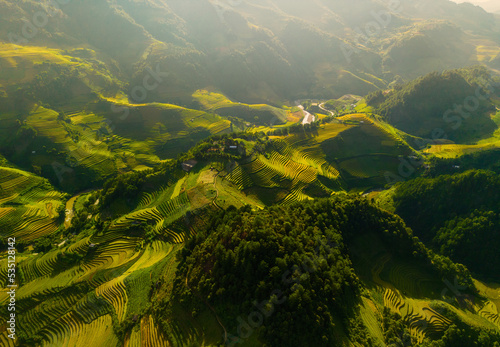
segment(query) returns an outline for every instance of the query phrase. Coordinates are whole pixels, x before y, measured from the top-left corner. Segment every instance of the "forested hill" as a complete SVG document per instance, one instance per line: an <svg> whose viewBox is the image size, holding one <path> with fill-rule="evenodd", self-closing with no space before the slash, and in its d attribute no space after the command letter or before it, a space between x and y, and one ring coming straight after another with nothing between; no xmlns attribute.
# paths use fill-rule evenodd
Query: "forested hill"
<svg viewBox="0 0 500 347"><path fill-rule="evenodd" d="M498 213L500 206L500 176L492 171L471 170L460 174L439 176L435 178L421 178L400 184L395 187L392 197L395 212L403 218L419 237L438 252L451 257L455 261L463 263L476 273L487 279L498 280L500 271L500 258L497 249L500 245L500 217Z"/></svg>
<svg viewBox="0 0 500 347"><path fill-rule="evenodd" d="M437 140L448 139L465 142L491 135L497 127L488 114L496 110L491 98L500 95L500 82L483 67L471 67L471 68L448 71L441 73L434 72L403 85L396 85L394 89L388 92L378 91L371 94L367 97L368 104L374 106L376 110L385 120L399 129L416 136Z"/></svg>
<svg viewBox="0 0 500 347"><path fill-rule="evenodd" d="M418 332L412 330L423 317L395 316L384 310L379 311L381 322L369 321L378 306L377 292L385 290L385 298L393 294L405 312L411 312L411 297L430 297L437 300L431 293L439 278L456 277L460 288L471 286L469 275L463 266L452 264L445 258L432 254L412 235L399 218L373 207L365 199L337 197L281 207L273 207L260 211L252 211L250 207L239 209L230 208L223 212L217 212L204 230L188 241L180 256L180 263L176 278L176 297L197 312L205 301L214 307L227 331L228 344L249 343L259 340L267 345L280 346L332 345L343 346L350 343L371 346L402 343L404 334L412 335L424 346L435 344L450 346L476 343L480 334L482 339L478 346L485 346L500 342L500 335L492 330L469 327L452 313L453 308L442 309ZM397 285L388 274L394 270L400 276ZM171 304L164 301L157 313L161 315ZM402 264L412 264L404 275L399 269ZM377 278L378 266L384 269L383 279ZM439 300L430 306L435 309L445 302ZM416 279L411 273L417 268L421 269ZM405 281L418 282L414 287ZM161 321L164 325L168 321L165 317ZM464 330L455 331L456 325Z"/></svg>

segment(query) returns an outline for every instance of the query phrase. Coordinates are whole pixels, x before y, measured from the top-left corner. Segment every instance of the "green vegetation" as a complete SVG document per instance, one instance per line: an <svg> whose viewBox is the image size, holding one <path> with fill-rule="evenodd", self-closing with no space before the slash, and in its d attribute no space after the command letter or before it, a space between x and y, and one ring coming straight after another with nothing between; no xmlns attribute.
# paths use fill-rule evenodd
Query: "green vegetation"
<svg viewBox="0 0 500 347"><path fill-rule="evenodd" d="M456 141L470 141L491 135L497 127L486 112L496 110L488 96L485 101L476 98L477 90L483 95L489 95L488 89L497 92L495 82L485 68L481 67L474 68L450 71L442 73L432 73L402 86L398 86L395 90L386 95L381 91L374 93L367 97L367 102L372 106L376 106L376 113L380 114L386 121L399 129L416 136L435 140L450 139ZM445 133L437 135L438 130ZM474 103L468 99L473 98Z"/></svg>
<svg viewBox="0 0 500 347"><path fill-rule="evenodd" d="M16 341L7 336L9 291L0 290L0 346L264 346L500 346L499 254L500 96L497 77L492 75L499 67L499 19L473 6L443 0L402 2L386 19L387 4L377 0L364 0L361 9L355 2L264 0L254 3L155 1L0 1L0 262L0 287L7 288L10 273L16 269ZM409 179L382 191L391 172ZM303 125L301 105L316 116L314 123ZM15 237L15 269L11 265L13 241ZM401 173L411 163L412 176Z"/></svg>
<svg viewBox="0 0 500 347"><path fill-rule="evenodd" d="M450 175L442 175L435 178L420 178L396 185L392 198L395 212L402 217L421 239L429 243L438 252L466 265L474 272L489 279L498 280L500 261L498 255L497 248L500 244L498 233L499 224L498 211L499 202L497 194L500 188L500 177L492 172L477 170L471 170L460 174Z"/></svg>
<svg viewBox="0 0 500 347"><path fill-rule="evenodd" d="M189 241L186 245L183 259L177 275L179 284L187 279L189 288L208 298L211 303L225 306L223 320L229 322L241 312L251 312L254 301L262 304L263 309L268 311L269 317L263 330L259 329L266 343L274 345L289 345L293 343L304 345L308 343L328 343L335 340L333 316L349 308L342 305L344 295L356 295L356 279L345 254L335 245L341 242L340 236L326 220L323 228L315 230L313 224L306 229L305 220L297 219L302 211L291 208L272 209L264 213L252 214L249 208L240 210L230 209L215 218L206 234L199 233L195 239ZM323 258L314 273L308 274L299 269L286 274L289 282L282 283L282 275L295 264L305 264L305 259L310 256ZM235 331L237 327L232 324L228 327ZM188 291L187 297L193 297Z"/></svg>
<svg viewBox="0 0 500 347"><path fill-rule="evenodd" d="M48 181L33 174L12 168L0 167L0 229L8 231L10 236L19 238L25 242L32 241L55 232L58 228L60 223L64 218L64 204L65 194L55 191ZM1 243L5 245L6 239L4 238Z"/></svg>
<svg viewBox="0 0 500 347"><path fill-rule="evenodd" d="M378 210L364 200L348 198L336 198L253 211L248 206L240 209L231 208L214 214L206 229L189 239L180 255L180 262L176 278L179 300L194 312L205 305L212 305L228 331L228 343L248 343L256 334L263 343L282 346L293 344L306 345L310 343L324 344L340 339L369 346L395 341L405 330L412 342L447 343L455 328L452 323L457 324L469 332L477 328L468 328L459 317L440 309L432 309L423 301L409 299L408 295L438 297L439 279L457 276L458 282L472 284L463 266L449 266L451 262L428 251L394 215ZM500 341L498 333L486 329L487 324L480 322L483 327L476 330L487 341ZM382 312L385 305L402 321L385 320L382 327ZM383 249L388 258L374 262L369 256L379 257ZM383 303L376 299L380 289L385 292ZM420 288L410 289L407 284L415 284L416 277ZM378 334L368 335L368 331L385 331ZM374 322L368 323L369 316L374 314ZM397 273L392 275L392 268L399 268ZM284 333L283 326L289 327ZM401 267L405 263L413 265Z"/></svg>
<svg viewBox="0 0 500 347"><path fill-rule="evenodd" d="M219 93L215 93L204 90L198 90L193 95L194 100L205 110L213 112L227 118L239 118L242 122L259 125L268 125L273 126L281 124L286 120L287 116L286 111L267 105L250 105L233 102L223 95Z"/></svg>

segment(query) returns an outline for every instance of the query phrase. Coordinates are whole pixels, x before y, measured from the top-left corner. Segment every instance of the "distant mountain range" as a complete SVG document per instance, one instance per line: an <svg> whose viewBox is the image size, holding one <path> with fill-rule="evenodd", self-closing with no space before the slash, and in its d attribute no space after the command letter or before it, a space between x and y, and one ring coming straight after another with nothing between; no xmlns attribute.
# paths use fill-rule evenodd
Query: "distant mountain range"
<svg viewBox="0 0 500 347"><path fill-rule="evenodd" d="M232 2L225 0L182 1L152 0L128 1L89 1L73 0L63 5L43 4L33 1L16 2L3 0L0 4L0 11L5 19L0 25L0 40L24 45L45 46L56 48L85 48L95 51L93 59L101 61L115 78L123 82L122 90L131 93L134 86L141 86L147 69L152 67L169 76L160 86L148 92L143 101L189 103L194 90L211 86L234 98L247 102L263 102L281 104L285 101L311 97L331 98L350 93L360 95L384 87L401 77L407 81L432 71L457 68L478 63L487 64L499 54L491 47L498 47L500 38L498 20L491 14L467 4L458 5L446 0L393 2L391 6L380 0L340 1L331 2L322 0L312 2L259 0L250 2Z"/></svg>
<svg viewBox="0 0 500 347"><path fill-rule="evenodd" d="M496 13L500 13L500 4L498 1L494 0L451 0L457 3L461 3L468 2L478 6L480 6L484 9L489 12Z"/></svg>

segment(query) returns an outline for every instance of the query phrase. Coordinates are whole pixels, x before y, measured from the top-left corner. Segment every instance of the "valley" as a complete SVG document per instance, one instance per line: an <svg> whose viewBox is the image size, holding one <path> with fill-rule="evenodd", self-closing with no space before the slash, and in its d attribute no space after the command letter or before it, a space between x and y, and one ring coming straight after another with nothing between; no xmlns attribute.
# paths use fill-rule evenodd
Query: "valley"
<svg viewBox="0 0 500 347"><path fill-rule="evenodd" d="M0 346L115 346L119 347L194 346L268 346L411 347L500 346L500 128L500 18L476 6L444 0L406 1L256 1L88 0L20 1L0 0Z"/></svg>

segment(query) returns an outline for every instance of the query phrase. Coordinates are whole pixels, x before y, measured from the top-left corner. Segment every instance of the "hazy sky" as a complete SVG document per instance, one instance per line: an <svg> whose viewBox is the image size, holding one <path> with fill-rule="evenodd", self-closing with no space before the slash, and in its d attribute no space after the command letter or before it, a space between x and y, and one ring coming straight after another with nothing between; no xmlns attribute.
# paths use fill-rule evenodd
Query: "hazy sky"
<svg viewBox="0 0 500 347"><path fill-rule="evenodd" d="M498 0L450 0L459 3L468 2L481 6L486 10L490 12L500 12L500 1Z"/></svg>

